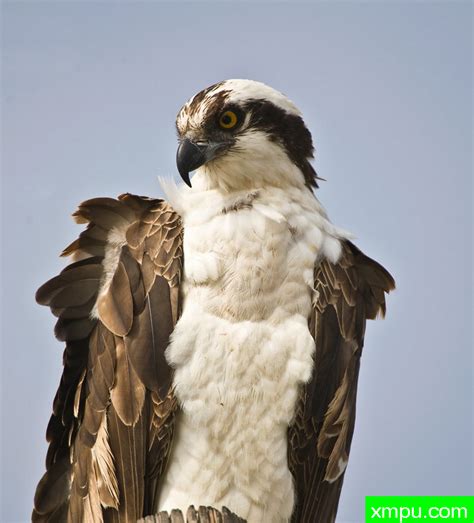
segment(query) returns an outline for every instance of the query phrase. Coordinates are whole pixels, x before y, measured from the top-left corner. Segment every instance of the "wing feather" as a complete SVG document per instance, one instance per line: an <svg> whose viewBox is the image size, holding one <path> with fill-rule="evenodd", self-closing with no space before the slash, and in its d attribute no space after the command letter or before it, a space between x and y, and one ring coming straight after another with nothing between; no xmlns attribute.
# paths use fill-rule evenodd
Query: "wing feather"
<svg viewBox="0 0 474 523"><path fill-rule="evenodd" d="M116 337L117 362L115 383L110 395L111 401L114 408L123 423L127 426L134 426L137 422L142 412L145 395L145 387L142 381L138 377L131 363L129 353L122 338Z"/></svg>
<svg viewBox="0 0 474 523"><path fill-rule="evenodd" d="M97 198L83 202L73 216L78 223L87 224L86 230L61 253L79 258L37 291L37 302L50 307L58 319L55 330L58 339L66 342L63 360L64 368L47 431L49 446L45 474L37 487L32 518L35 522L69 521L80 522L131 522L156 511L160 475L165 467L172 441L174 417L177 406L171 387L172 376L164 355L170 335L179 315L179 286L182 268L182 229L179 216L163 201L125 194L116 199Z"/></svg>
<svg viewBox="0 0 474 523"><path fill-rule="evenodd" d="M336 265L324 259L315 269L315 292L309 326L316 343L313 379L302 389L294 423L289 427L288 440L289 465L295 479L296 503L292 520L299 523L321 522L330 523L335 521L336 514L354 428L358 376L366 321L385 314L385 294L394 289L394 281L390 274L376 262L367 257L352 242L346 241L342 247L342 256Z"/></svg>
<svg viewBox="0 0 474 523"><path fill-rule="evenodd" d="M109 330L117 336L126 336L132 327L133 319L133 300L131 291L129 278L122 261L120 259L109 287L106 293L99 297L98 304L98 314L101 321Z"/></svg>
<svg viewBox="0 0 474 523"><path fill-rule="evenodd" d="M130 335L125 338L125 343L128 349L135 370L148 389L156 392L160 390L167 391L170 385L171 375L166 364L164 352L168 342L173 322L170 300L169 286L163 277L157 275L155 284L147 296L144 309L137 317Z"/></svg>

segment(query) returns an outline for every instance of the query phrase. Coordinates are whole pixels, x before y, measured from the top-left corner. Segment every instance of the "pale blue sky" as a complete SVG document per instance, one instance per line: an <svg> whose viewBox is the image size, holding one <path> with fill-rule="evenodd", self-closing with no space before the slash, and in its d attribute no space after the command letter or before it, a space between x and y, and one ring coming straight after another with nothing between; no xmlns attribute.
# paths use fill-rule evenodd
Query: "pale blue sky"
<svg viewBox="0 0 474 523"><path fill-rule="evenodd" d="M472 6L467 2L338 2L288 3L26 2L3 2L3 141L2 170L3 184L2 481L1 522L28 521L35 486L43 472L46 449L44 435L61 370L61 344L52 339L53 317L33 302L35 289L64 265L57 255L81 230L68 216L82 199L102 195L114 196L124 191L160 196L157 175L176 175L174 117L184 101L201 88L230 76L262 80L288 94L301 109L317 143L316 171L327 180L317 193L335 223L356 233L358 246L389 268L397 280L399 290L388 299L388 320L369 324L361 372L356 430L338 518L339 523L362 522L365 494L473 494L472 423L473 411L471 301L472 184L471 177Z"/></svg>

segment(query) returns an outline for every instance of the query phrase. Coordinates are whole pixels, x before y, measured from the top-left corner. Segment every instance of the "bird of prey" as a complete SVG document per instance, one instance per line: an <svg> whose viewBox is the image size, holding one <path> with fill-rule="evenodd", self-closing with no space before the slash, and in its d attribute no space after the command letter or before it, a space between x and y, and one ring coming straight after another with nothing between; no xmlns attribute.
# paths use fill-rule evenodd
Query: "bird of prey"
<svg viewBox="0 0 474 523"><path fill-rule="evenodd" d="M227 79L194 95L178 113L176 125L179 141L176 166L186 185L166 185L167 201L125 194L115 198L97 198L83 202L73 216L87 228L62 253L74 261L37 291L37 302L49 306L57 319L55 337L65 342L64 369L47 430L46 472L37 487L32 518L36 522L131 522L162 510L185 509L190 505L225 506L250 523L301 522L331 523L335 518L354 429L357 384L366 320L385 314L385 294L394 288L394 280L382 266L362 253L350 240L349 234L331 223L314 193L318 178L310 162L313 157L312 137L297 107L284 95L260 82Z"/></svg>

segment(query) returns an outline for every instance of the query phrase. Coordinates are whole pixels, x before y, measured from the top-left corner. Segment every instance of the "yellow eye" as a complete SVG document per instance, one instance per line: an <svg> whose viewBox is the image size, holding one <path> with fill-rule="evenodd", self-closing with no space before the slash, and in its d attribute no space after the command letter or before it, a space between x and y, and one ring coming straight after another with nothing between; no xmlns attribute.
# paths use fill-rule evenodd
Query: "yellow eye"
<svg viewBox="0 0 474 523"><path fill-rule="evenodd" d="M237 124L238 120L238 118L234 111L227 110L220 116L219 120L219 124L221 128L228 130L228 129L232 129Z"/></svg>

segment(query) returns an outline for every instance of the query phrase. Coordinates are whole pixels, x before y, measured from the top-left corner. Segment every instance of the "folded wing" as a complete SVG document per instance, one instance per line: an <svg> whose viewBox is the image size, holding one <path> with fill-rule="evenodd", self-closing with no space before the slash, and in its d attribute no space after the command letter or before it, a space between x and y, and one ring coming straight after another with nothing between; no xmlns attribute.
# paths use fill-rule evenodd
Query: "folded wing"
<svg viewBox="0 0 474 523"><path fill-rule="evenodd" d="M183 260L181 219L165 201L124 194L117 199L99 198L83 202L74 215L77 223L87 223L87 229L62 253L78 259L37 291L37 302L49 306L58 319L55 329L56 338L66 343L63 359L64 369L47 431L49 446L46 462L47 469L36 490L32 519L36 522L72 521L76 522L133 521L156 510L159 481L169 453L177 404L171 389L172 374L163 355L180 311L179 288Z"/></svg>
<svg viewBox="0 0 474 523"><path fill-rule="evenodd" d="M357 383L365 330L366 320L385 315L385 294L394 289L395 285L393 278L381 265L366 256L351 242L347 241L343 243L342 255L337 265L325 260L315 268L315 290L313 308L309 326L316 343L315 364L313 379L303 388L294 423L289 427L288 440L289 465L295 479L296 499L293 521L300 523L320 522L330 523L335 521L336 514L355 423Z"/></svg>

